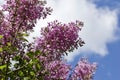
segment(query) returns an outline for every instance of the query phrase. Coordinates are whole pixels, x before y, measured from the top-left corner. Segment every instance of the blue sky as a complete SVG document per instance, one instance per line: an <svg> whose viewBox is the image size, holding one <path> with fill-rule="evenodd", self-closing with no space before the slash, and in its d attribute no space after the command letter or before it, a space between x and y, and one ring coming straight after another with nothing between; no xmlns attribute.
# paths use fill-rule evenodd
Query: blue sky
<svg viewBox="0 0 120 80"><path fill-rule="evenodd" d="M94 80L120 80L120 57L120 15L120 0L47 0L48 4L49 7L50 5L53 9L54 10L51 16L50 15L47 19L38 21L38 22L35 28L34 27L35 32L31 34L30 38L27 39L32 40L31 37L39 35L40 27L46 26L47 22L57 19L62 22L66 23L72 21L79 20L83 21L85 25L80 33L80 37L84 40L86 44L82 47L65 57L68 61L68 62L74 66L80 58L80 57L85 56L86 56L89 58L90 62L98 62L98 68L95 75ZM0 0L1 5L2 4L4 0Z"/></svg>
<svg viewBox="0 0 120 80"><path fill-rule="evenodd" d="M119 59L120 54L119 51L120 53L120 48L119 50L120 46L120 41L115 42L110 44L108 44L109 55L106 56L102 58L98 57L99 58L95 59L99 64L98 71L97 69L96 75L94 80L102 80L100 79L105 80L120 80L120 74L119 76L120 68L120 62L119 64L120 58Z"/></svg>
<svg viewBox="0 0 120 80"><path fill-rule="evenodd" d="M120 59L120 40L118 40L112 43L107 44L108 49L109 53L109 54L104 57L101 57L97 56L97 58L94 58L94 61L97 61L99 64L99 66L94 78L94 80L120 80L120 74L119 76L120 72L120 61L119 63ZM106 1L101 0L94 2L96 3L98 7L102 7L107 6L112 9L119 8L120 6L120 0L108 0ZM118 14L118 19L119 21L117 22L120 22L120 14ZM120 32L116 32L118 36L119 35L120 37ZM118 23L118 27L120 28L120 23Z"/></svg>

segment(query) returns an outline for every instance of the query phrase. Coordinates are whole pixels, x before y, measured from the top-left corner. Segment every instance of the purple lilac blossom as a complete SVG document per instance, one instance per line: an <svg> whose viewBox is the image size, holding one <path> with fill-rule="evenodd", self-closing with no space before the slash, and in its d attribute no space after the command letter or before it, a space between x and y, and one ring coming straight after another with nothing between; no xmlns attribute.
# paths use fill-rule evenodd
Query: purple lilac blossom
<svg viewBox="0 0 120 80"><path fill-rule="evenodd" d="M71 80L80 80L78 79L83 80L92 80L94 74L97 66L97 62L96 64L95 62L91 64L91 63L88 62L87 58L81 58L81 59L76 66L71 77Z"/></svg>
<svg viewBox="0 0 120 80"><path fill-rule="evenodd" d="M41 50L44 55L48 55L46 56L50 59L58 59L58 60L66 53L67 53L68 50L69 52L74 50L74 48L78 48L78 47L83 45L84 44L84 40L83 42L82 40L79 36L78 33L81 29L83 25L83 23L81 21L71 22L67 24L62 24L62 23L57 21L56 19L55 21L48 23L49 24L45 27L41 29L41 37L37 38L36 43L36 49Z"/></svg>

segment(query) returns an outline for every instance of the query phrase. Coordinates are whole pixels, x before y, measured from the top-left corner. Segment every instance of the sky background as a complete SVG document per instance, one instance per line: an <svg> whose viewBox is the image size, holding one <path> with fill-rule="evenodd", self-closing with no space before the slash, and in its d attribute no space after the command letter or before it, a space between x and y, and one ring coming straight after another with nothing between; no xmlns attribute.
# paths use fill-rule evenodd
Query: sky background
<svg viewBox="0 0 120 80"><path fill-rule="evenodd" d="M40 28L46 26L47 22L48 22L52 21L56 19L64 23L70 22L71 21L80 20L84 22L84 26L82 30L79 34L81 38L85 41L86 44L81 48L78 49L71 53L69 53L69 55L64 58L67 59L68 63L72 64L73 67L78 61L79 61L82 56L85 56L89 58L90 62L97 62L98 64L98 68L94 77L94 80L120 80L120 38L120 0L47 0L47 6L51 6L53 8L53 12L52 15L47 17L47 19L38 21L35 28L34 27L35 32L31 34L32 35L28 38L31 42L33 36L39 36L40 34ZM3 4L4 0L0 0L0 4Z"/></svg>

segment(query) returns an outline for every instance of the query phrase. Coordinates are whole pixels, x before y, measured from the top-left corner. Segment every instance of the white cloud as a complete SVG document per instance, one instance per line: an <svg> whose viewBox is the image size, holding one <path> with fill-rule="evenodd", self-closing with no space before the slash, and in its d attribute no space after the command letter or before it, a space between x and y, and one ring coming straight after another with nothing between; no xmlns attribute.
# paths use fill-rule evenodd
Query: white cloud
<svg viewBox="0 0 120 80"><path fill-rule="evenodd" d="M4 0L0 0L0 5L2 5L5 1Z"/></svg>
<svg viewBox="0 0 120 80"><path fill-rule="evenodd" d="M44 26L42 27L46 26L47 22L52 21L56 19L57 19L62 22L68 22L78 20L82 20L84 23L85 24L81 32L80 31L80 35L85 42L86 44L81 48L77 50L76 50L72 53L71 53L66 57L65 57L68 61L72 61L75 57L83 52L88 53L93 53L98 54L102 56L105 56L109 51L107 49L107 43L109 43L113 41L115 41L116 37L115 33L118 28L117 26L118 22L118 14L117 9L115 10L111 10L107 7L103 7L99 8L96 7L96 4L92 3L91 0L47 0L48 4L48 5L52 6L54 10L51 16L44 20L40 20L36 26L35 28L35 32L30 35L33 36L39 36L40 34L39 32L41 27ZM29 40L32 40L30 37Z"/></svg>
<svg viewBox="0 0 120 80"><path fill-rule="evenodd" d="M3 0L0 0L0 4L4 3L3 2Z"/></svg>

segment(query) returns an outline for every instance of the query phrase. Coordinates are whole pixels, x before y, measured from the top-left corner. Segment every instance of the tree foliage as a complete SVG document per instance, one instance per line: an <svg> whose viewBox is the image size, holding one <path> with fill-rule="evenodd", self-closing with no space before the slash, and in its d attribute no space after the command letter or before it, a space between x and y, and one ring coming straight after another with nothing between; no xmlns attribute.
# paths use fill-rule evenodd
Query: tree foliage
<svg viewBox="0 0 120 80"><path fill-rule="evenodd" d="M94 72L95 72L96 68L96 63L89 63L87 59L86 58L82 58L75 67L73 70L71 67L71 65L67 64L65 60L64 59L64 55L67 55L75 49L76 49L80 46L81 48L85 42L79 37L78 32L81 31L81 30L83 26L83 22L76 20L76 22L71 22L67 24L66 23L62 23L57 20L50 22L49 22L47 26L41 29L41 36L36 38L35 39L34 43L30 43L25 37L27 36L34 31L33 28L37 22L38 19L45 18L52 13L52 8L48 7L45 6L46 2L47 1L39 0L6 0L6 4L2 5L2 9L0 11L0 79L3 80L91 80Z"/></svg>

